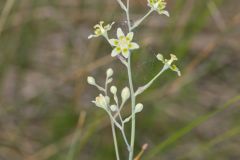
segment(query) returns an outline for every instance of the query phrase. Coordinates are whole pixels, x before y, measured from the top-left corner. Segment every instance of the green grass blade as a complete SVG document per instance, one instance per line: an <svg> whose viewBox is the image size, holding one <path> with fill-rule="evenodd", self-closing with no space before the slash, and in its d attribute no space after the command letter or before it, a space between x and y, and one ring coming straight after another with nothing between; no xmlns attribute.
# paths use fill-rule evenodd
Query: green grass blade
<svg viewBox="0 0 240 160"><path fill-rule="evenodd" d="M149 160L150 159L154 158L157 155L161 153L167 149L170 146L174 144L181 138L185 135L190 132L195 128L208 120L220 112L224 111L225 110L231 106L233 104L239 101L240 100L240 96L236 96L228 101L220 107L219 108L218 110L208 113L194 120L189 124L183 128L177 131L164 141L162 142L158 145L146 155L145 159Z"/></svg>

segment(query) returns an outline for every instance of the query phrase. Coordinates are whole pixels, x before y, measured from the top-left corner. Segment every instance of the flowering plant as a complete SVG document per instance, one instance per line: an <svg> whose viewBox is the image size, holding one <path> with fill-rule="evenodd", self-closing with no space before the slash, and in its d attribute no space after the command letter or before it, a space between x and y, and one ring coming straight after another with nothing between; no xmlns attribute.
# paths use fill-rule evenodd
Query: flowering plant
<svg viewBox="0 0 240 160"><path fill-rule="evenodd" d="M136 103L136 97L142 93L151 86L152 83L165 71L169 69L175 72L180 76L181 74L177 66L172 63L177 60L176 56L170 53L170 59L164 59L163 54L157 54L156 59L163 63L163 67L154 78L144 85L135 90L132 79L131 64L131 60L132 50L140 49L137 43L133 42L134 34L133 30L139 26L154 10L161 15L169 16L169 14L166 10L166 4L165 0L148 0L148 5L150 8L149 12L139 20L132 24L130 23L129 6L129 0L124 4L121 0L117 0L120 6L126 13L128 29L128 33L124 33L121 28L117 28L117 39L109 39L108 33L111 29L114 22L105 26L103 21L94 26L95 32L87 38L90 38L88 39L102 36L106 39L112 48L111 57L117 57L123 63L127 70L128 76L129 84L121 90L121 98L118 97L118 91L117 87L113 85L109 88L110 82L111 84L113 79L112 77L114 72L110 67L106 72L106 80L104 86L99 85L94 78L89 76L86 81L91 85L94 86L101 92L92 102L98 107L106 111L110 118L113 136L114 145L116 154L116 159L120 160L118 145L118 140L116 136L116 127L120 131L126 145L129 155L129 160L133 160L134 158L135 128L136 123L135 118L137 113L141 112L143 109L143 103ZM127 117L123 117L121 113L123 108L126 103L131 97L131 113ZM125 125L131 121L131 132L130 140L129 142L127 134L125 131ZM145 144L142 148L146 148Z"/></svg>

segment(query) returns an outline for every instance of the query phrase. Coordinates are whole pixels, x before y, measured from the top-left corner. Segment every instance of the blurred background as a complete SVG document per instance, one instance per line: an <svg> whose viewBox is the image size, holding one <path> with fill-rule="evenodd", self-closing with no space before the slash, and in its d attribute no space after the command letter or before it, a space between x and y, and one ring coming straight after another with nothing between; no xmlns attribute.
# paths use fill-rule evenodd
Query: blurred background
<svg viewBox="0 0 240 160"><path fill-rule="evenodd" d="M86 83L86 77L90 75L95 77L100 84L104 83L106 69L111 67L115 70L114 83L120 88L126 86L128 81L125 69L117 59L110 57L111 49L103 38L88 40L87 36L93 32L93 26L103 19L106 23L116 21L110 37L114 36L117 27L121 27L126 29L125 16L115 0L0 0L0 155L0 160L114 160L115 156L109 120L105 112L94 106L91 102L99 92ZM135 30L135 41L141 45L140 49L133 53L133 77L135 85L135 89L149 81L159 70L163 66L156 59L155 55L159 52L168 57L170 53L176 54L180 60L176 63L182 71L182 76L178 78L175 73L168 71L161 76L150 89L138 98L138 102L144 103L144 111L137 115L136 154L140 151L143 144L149 145L142 159L153 160L240 160L240 84L240 0L168 0L167 8L172 17L160 16L155 12L140 27ZM130 0L131 12L131 20L135 21L148 11L147 0ZM120 153L123 159L127 159L126 147L120 138Z"/></svg>

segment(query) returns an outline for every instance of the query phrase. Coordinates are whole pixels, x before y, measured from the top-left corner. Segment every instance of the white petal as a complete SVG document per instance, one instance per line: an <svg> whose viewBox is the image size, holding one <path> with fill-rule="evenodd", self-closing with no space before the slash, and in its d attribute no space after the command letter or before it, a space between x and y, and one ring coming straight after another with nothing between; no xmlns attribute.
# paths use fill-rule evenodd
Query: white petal
<svg viewBox="0 0 240 160"><path fill-rule="evenodd" d="M158 53L156 57L157 57L158 60L163 62L164 64L164 58L162 54Z"/></svg>
<svg viewBox="0 0 240 160"><path fill-rule="evenodd" d="M132 44L131 42L129 48L132 49L138 49L139 47L140 46L136 43L132 42Z"/></svg>
<svg viewBox="0 0 240 160"><path fill-rule="evenodd" d="M123 51L122 49L122 55L126 58L128 58L130 53L129 50Z"/></svg>
<svg viewBox="0 0 240 160"><path fill-rule="evenodd" d="M110 25L110 30L111 28L115 23L116 22L112 22Z"/></svg>
<svg viewBox="0 0 240 160"><path fill-rule="evenodd" d="M88 38L89 39L94 38L99 36L97 35L89 35Z"/></svg>
<svg viewBox="0 0 240 160"><path fill-rule="evenodd" d="M132 41L134 34L135 33L131 32L127 34L127 39L128 37L129 41Z"/></svg>
<svg viewBox="0 0 240 160"><path fill-rule="evenodd" d="M159 4L159 3L160 2L156 3L153 5L153 9L157 9Z"/></svg>
<svg viewBox="0 0 240 160"><path fill-rule="evenodd" d="M170 15L168 11L164 10L158 13L161 14L168 16L166 17L170 17Z"/></svg>
<svg viewBox="0 0 240 160"><path fill-rule="evenodd" d="M122 50L118 50L117 47L113 49L111 55L113 57L117 56L121 51Z"/></svg>
<svg viewBox="0 0 240 160"><path fill-rule="evenodd" d="M118 41L117 39L110 39L109 42L112 46L117 46L119 42Z"/></svg>
<svg viewBox="0 0 240 160"><path fill-rule="evenodd" d="M121 28L118 28L117 31L117 37L119 38L123 36L125 36Z"/></svg>

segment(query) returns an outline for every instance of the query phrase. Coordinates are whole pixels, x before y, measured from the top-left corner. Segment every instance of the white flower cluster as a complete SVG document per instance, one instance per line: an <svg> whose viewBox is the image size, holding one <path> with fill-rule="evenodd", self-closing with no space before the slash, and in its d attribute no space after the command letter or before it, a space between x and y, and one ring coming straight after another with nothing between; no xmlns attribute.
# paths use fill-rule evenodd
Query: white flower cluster
<svg viewBox="0 0 240 160"><path fill-rule="evenodd" d="M90 38L102 36L105 37L112 47L114 47L114 49L112 51L111 56L114 57L120 54L122 54L123 57L128 58L130 54L130 50L134 50L139 48L139 46L137 43L133 42L132 42L134 34L133 32L129 32L126 37L122 30L123 29L119 28L117 30L117 39L109 39L108 36L108 31L111 30L112 26L114 23L103 26L104 22L102 21L101 20L100 24L95 25L94 28L95 28L94 35L91 35L87 38L91 39Z"/></svg>
<svg viewBox="0 0 240 160"><path fill-rule="evenodd" d="M133 42L132 42L134 34L133 32L128 32L126 37L122 30L123 29L119 28L117 30L117 39L109 39L108 36L108 31L110 31L112 27L115 22L110 23L112 24L108 24L105 26L103 26L104 22L102 21L100 21L100 23L95 25L94 28L94 34L92 34L87 38L89 39L101 36L105 37L112 47L114 48L111 53L111 56L114 57L120 54L122 54L123 57L128 58L131 50L134 50L139 48L139 46L137 43ZM150 12L141 19L137 21L136 22L129 30L136 28L152 11L156 11L160 14L165 14L163 15L169 16L169 15L168 11L165 10L166 6L166 4L165 0L148 0L148 5L151 9ZM118 2L122 8L126 11L126 7L125 6L122 2L121 0L118 0Z"/></svg>

